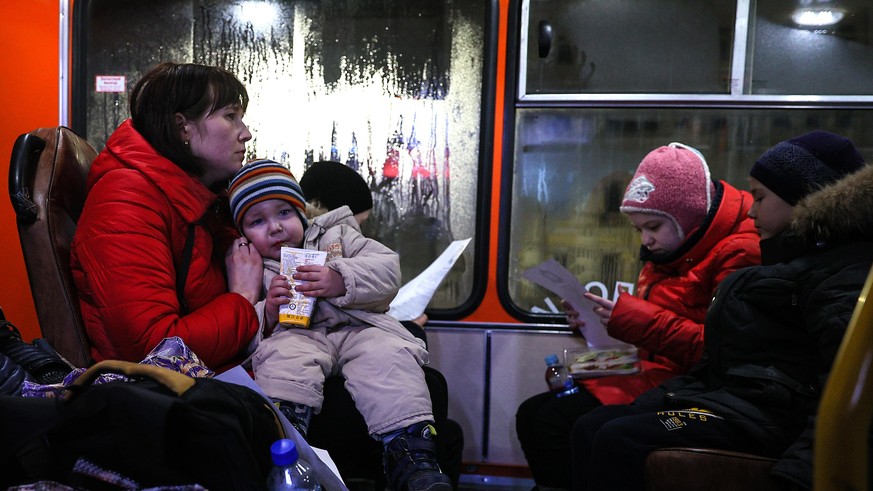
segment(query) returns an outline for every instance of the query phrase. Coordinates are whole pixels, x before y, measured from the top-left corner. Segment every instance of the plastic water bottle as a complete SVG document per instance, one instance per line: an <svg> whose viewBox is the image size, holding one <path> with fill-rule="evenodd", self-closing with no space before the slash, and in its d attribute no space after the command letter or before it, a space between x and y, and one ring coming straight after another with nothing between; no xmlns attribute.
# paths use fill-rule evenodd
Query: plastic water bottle
<svg viewBox="0 0 873 491"><path fill-rule="evenodd" d="M547 365L545 375L545 379L549 388L552 392L556 393L557 397L562 397L579 392L579 389L572 378L568 373L564 364L560 362L557 354L552 354L545 357L545 361Z"/></svg>
<svg viewBox="0 0 873 491"><path fill-rule="evenodd" d="M274 466L270 472L267 482L267 491L294 491L298 490L315 491L321 491L322 487L315 479L310 465L300 458L296 444L291 439L280 439L272 444L270 449Z"/></svg>

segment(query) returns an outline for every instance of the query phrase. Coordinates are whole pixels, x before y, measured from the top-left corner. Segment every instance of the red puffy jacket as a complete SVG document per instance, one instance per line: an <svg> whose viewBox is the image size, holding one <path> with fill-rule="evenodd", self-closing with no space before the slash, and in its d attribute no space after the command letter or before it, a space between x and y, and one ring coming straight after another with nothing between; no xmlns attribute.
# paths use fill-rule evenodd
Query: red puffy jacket
<svg viewBox="0 0 873 491"><path fill-rule="evenodd" d="M79 296L82 313L95 360L112 359L140 361L165 337L179 336L210 368L221 371L237 362L259 327L254 307L241 295L228 292L224 268L225 252L235 234L225 211L218 210L219 197L173 163L156 152L133 127L129 119L115 131L93 164L88 177L89 192L71 247L71 268ZM191 313L182 315L176 287L176 274L191 224L198 221L184 295Z"/></svg>
<svg viewBox="0 0 873 491"><path fill-rule="evenodd" d="M641 370L638 374L597 378L584 380L583 385L604 404L625 404L667 379L685 373L701 358L703 351L704 320L716 288L720 281L737 269L760 264L759 238L752 220L746 216L752 202L751 195L721 181L723 192L721 201L705 234L681 257L668 264L645 263L638 279L636 296L624 293L619 296L606 329L610 336L640 348Z"/></svg>

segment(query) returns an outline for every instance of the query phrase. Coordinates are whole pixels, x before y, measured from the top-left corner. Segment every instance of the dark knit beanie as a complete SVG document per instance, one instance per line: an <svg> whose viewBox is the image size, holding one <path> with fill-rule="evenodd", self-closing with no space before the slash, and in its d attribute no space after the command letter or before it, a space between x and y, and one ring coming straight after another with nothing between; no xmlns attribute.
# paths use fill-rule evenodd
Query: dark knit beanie
<svg viewBox="0 0 873 491"><path fill-rule="evenodd" d="M271 199L280 199L288 202L294 206L305 228L308 224L305 215L306 203L301 188L288 168L283 165L271 160L257 160L244 165L235 175L230 182L228 189L231 210L235 225L241 230L241 223L246 212L255 204Z"/></svg>
<svg viewBox="0 0 873 491"><path fill-rule="evenodd" d="M344 164L330 161L320 161L314 163L305 171L300 180L300 185L307 200L311 202L317 202L329 211L347 204L354 215L373 208L373 201L370 189L363 177L357 172Z"/></svg>
<svg viewBox="0 0 873 491"><path fill-rule="evenodd" d="M806 134L778 143L763 154L752 167L750 175L790 205L794 206L805 196L860 169L864 164L864 160L850 139L825 131L817 130Z"/></svg>

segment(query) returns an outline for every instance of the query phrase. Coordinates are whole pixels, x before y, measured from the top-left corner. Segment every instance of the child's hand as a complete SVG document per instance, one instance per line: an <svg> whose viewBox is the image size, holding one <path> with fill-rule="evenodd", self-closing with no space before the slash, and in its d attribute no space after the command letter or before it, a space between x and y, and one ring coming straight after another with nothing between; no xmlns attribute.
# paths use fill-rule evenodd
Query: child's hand
<svg viewBox="0 0 873 491"><path fill-rule="evenodd" d="M602 297L597 296L590 293L585 293L583 296L599 305L593 309L593 312L599 316L600 316L600 322L605 326L607 326L614 308L615 302Z"/></svg>
<svg viewBox="0 0 873 491"><path fill-rule="evenodd" d="M579 319L579 312L573 308L569 302L562 300L562 307L564 308L567 318L569 326L577 332L581 333L581 329L585 326L585 322Z"/></svg>
<svg viewBox="0 0 873 491"><path fill-rule="evenodd" d="M264 336L266 337L270 335L278 322L279 308L282 305L288 304L291 293L290 287L290 283L284 275L279 274L273 277L267 291L264 310L265 320Z"/></svg>
<svg viewBox="0 0 873 491"><path fill-rule="evenodd" d="M296 280L304 280L306 283L295 284L295 290L309 297L338 297L346 294L346 289L342 275L334 270L326 266L310 265L298 266L292 277Z"/></svg>
<svg viewBox="0 0 873 491"><path fill-rule="evenodd" d="M225 260L226 264L228 283L228 291L242 295L253 305L259 301L263 279L263 262L261 256L253 246L249 245L248 241L243 237L233 241L227 252Z"/></svg>
<svg viewBox="0 0 873 491"><path fill-rule="evenodd" d="M612 313L614 306L614 302L604 298L585 292L582 296L598 304L591 310L600 317L600 322L605 326L607 325ZM582 328L586 325L585 321L579 319L579 312L572 307L566 300L561 302L567 316L569 326L580 333L582 333Z"/></svg>

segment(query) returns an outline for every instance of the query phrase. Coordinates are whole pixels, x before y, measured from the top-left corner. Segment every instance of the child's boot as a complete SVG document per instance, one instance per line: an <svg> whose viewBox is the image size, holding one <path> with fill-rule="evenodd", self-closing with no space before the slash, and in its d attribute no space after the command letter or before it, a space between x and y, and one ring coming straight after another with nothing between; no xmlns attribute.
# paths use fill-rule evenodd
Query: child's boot
<svg viewBox="0 0 873 491"><path fill-rule="evenodd" d="M305 440L306 440L308 428L311 418L313 412L311 407L305 405L274 398L272 400L279 410L289 421Z"/></svg>
<svg viewBox="0 0 873 491"><path fill-rule="evenodd" d="M452 491L450 478L441 472L436 459L436 450L433 436L437 433L430 422L420 422L400 431L394 436L389 435L385 444L383 461L386 478L392 491Z"/></svg>

